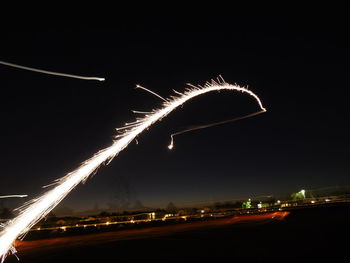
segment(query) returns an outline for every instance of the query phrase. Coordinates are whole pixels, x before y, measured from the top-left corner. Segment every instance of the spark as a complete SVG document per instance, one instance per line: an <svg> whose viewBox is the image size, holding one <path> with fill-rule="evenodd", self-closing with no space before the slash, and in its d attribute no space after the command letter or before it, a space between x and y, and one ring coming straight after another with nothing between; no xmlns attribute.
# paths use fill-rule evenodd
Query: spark
<svg viewBox="0 0 350 263"><path fill-rule="evenodd" d="M166 102L167 102L167 100L158 94L140 85L136 85L136 88L142 89L152 94Z"/></svg>
<svg viewBox="0 0 350 263"><path fill-rule="evenodd" d="M208 82L203 86L197 86L191 85L182 95L172 96L162 104L161 108L152 111L152 114L146 114L132 123L127 123L116 137L111 146L101 150L84 162L75 170L56 180L53 188L19 208L19 212L17 216L4 224L4 228L0 233L0 257L3 261L7 255L15 253L15 249L12 245L16 239L22 239L26 233L55 207L80 183L84 182L93 174L94 174L101 165L109 163L139 135L153 124L167 116L171 112L188 101L196 97L207 93L216 91L227 90L245 93L254 98L262 110L266 111L257 95L246 88L235 85L228 84L222 78L215 81Z"/></svg>
<svg viewBox="0 0 350 263"><path fill-rule="evenodd" d="M105 81L105 78L95 77L89 77L77 75L62 73L44 70L30 67L20 65L7 62L3 61L0 61L0 64L7 66L8 66L25 70L32 71L45 74L60 76L72 78L87 80L94 80L101 81Z"/></svg>
<svg viewBox="0 0 350 263"><path fill-rule="evenodd" d="M133 113L144 114L149 114L153 112L142 111L132 110Z"/></svg>

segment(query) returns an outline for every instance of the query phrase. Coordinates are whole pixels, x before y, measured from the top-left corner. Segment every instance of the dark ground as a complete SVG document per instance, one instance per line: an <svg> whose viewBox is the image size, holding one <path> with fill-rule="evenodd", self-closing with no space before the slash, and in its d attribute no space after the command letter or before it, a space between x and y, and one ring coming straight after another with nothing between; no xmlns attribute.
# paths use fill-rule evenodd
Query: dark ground
<svg viewBox="0 0 350 263"><path fill-rule="evenodd" d="M350 204L338 204L325 207L305 208L291 211L289 215L282 220L268 220L248 221L231 224L208 224L204 223L203 227L192 227L179 228L175 231L169 229L161 230L155 234L146 230L139 235L131 237L121 231L116 234L120 236L116 240L96 238L96 239L88 238L73 246L67 243L54 246L49 249L41 249L37 247L30 249L24 247L19 249L19 255L21 262L131 262L249 262L319 262L349 262L348 237L350 233ZM6 262L16 262L15 257L8 257ZM116 232L112 232L115 236Z"/></svg>

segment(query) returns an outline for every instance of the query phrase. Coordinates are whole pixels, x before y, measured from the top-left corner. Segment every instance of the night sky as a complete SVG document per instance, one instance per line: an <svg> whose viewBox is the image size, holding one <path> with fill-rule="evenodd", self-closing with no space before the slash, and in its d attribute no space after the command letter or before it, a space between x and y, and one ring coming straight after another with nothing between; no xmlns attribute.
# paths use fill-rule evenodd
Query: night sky
<svg viewBox="0 0 350 263"><path fill-rule="evenodd" d="M97 205L101 208L111 207L118 202L130 201L131 208L138 199L145 206L165 206L171 201L179 206L204 201L217 201L254 196L284 194L299 190L350 184L349 115L349 32L341 15L333 14L329 20L321 15L299 14L286 18L282 12L277 18L221 17L217 14L200 20L180 17L146 21L127 20L106 24L82 23L78 25L61 24L49 29L27 26L14 28L2 33L0 60L48 70L81 75L105 77L105 82L87 81L41 74L0 65L1 83L1 125L0 134L1 194L27 194L33 197L42 192L41 187L75 169L79 164L99 150L110 145L116 128L134 119L133 110L150 110L161 105L161 100L144 91L133 89L137 83L166 97L172 94L172 89L183 91L187 83L201 84L221 74L227 82L247 86L259 96L268 112L255 117L175 137L175 148L172 152L167 149L171 133L195 126L228 119L254 112L259 109L254 99L246 95L231 92L211 93L194 99L138 137L139 144L131 143L109 166L101 168L86 184L79 186L60 204L78 211L91 209ZM8 201L9 205L20 205L18 201Z"/></svg>

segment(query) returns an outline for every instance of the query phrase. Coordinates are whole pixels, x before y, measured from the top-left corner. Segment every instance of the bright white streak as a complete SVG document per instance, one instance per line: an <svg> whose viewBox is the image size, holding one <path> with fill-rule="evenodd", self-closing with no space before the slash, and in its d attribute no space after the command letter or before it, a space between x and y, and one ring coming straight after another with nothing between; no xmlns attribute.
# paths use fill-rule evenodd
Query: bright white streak
<svg viewBox="0 0 350 263"><path fill-rule="evenodd" d="M27 195L6 195L4 196L0 196L0 199L9 198L23 198L29 196Z"/></svg>
<svg viewBox="0 0 350 263"><path fill-rule="evenodd" d="M152 94L166 102L166 99L161 96L158 94L148 89L143 87L144 86L138 85L136 85L136 88L139 88L144 90Z"/></svg>
<svg viewBox="0 0 350 263"><path fill-rule="evenodd" d="M46 74L60 76L72 78L87 80L94 80L101 81L105 81L105 78L95 77L89 77L77 75L62 73L44 70L34 68L30 67L23 66L16 64L10 63L8 62L0 61L0 64L12 67L36 72Z"/></svg>
<svg viewBox="0 0 350 263"><path fill-rule="evenodd" d="M114 141L112 145L98 152L91 158L87 160L77 169L56 181L57 185L52 189L32 201L22 208L18 216L4 224L4 228L0 233L0 257L3 261L8 254L16 251L12 246L14 241L24 235L38 222L45 216L73 189L80 183L85 181L92 174L104 163L108 163L132 141L141 133L153 124L166 116L175 109L189 100L203 94L214 91L228 90L246 93L254 98L257 102L262 110L266 111L261 102L258 96L251 91L245 88L223 82L217 82L213 81L203 86L196 87L191 85L192 89L188 89L182 96L173 96L167 101L163 103L163 107L154 111L151 115L146 115L141 119L126 125L130 128L124 130L122 134L118 135L118 139Z"/></svg>

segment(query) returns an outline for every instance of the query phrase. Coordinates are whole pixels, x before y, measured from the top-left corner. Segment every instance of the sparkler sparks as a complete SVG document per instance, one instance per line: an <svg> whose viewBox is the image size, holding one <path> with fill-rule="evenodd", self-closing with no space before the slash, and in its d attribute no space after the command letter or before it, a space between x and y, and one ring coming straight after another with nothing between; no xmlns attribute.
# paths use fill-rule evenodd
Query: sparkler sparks
<svg viewBox="0 0 350 263"><path fill-rule="evenodd" d="M53 188L37 198L32 200L24 206L20 208L18 216L4 224L4 228L0 233L0 257L3 261L8 254L13 254L16 250L12 245L16 239L21 238L38 222L45 216L80 183L85 181L103 164L107 164L124 149L140 134L151 126L151 125L165 117L175 109L191 99L209 92L225 90L236 91L248 94L255 99L262 112L266 111L257 95L246 88L235 85L228 84L222 78L215 81L209 82L202 86L194 86L189 84L190 87L183 93L176 92L177 96L172 96L164 102L162 107L149 113L145 113L144 116L131 123L126 123L123 127L116 129L120 132L116 137L111 146L101 150L89 159L82 163L80 167L61 178L56 180Z"/></svg>
<svg viewBox="0 0 350 263"><path fill-rule="evenodd" d="M166 99L161 96L158 94L142 86L138 84L137 83L136 88L138 88L142 89L152 94L166 102Z"/></svg>

